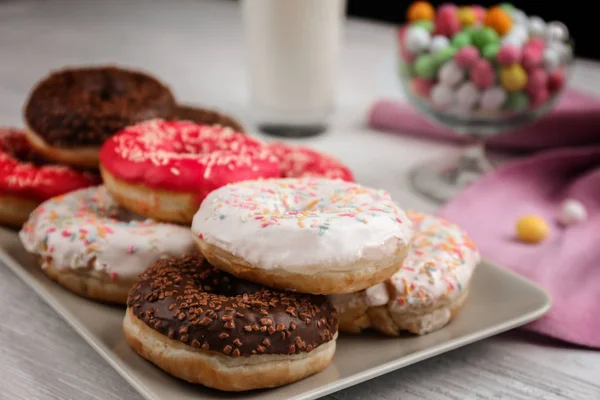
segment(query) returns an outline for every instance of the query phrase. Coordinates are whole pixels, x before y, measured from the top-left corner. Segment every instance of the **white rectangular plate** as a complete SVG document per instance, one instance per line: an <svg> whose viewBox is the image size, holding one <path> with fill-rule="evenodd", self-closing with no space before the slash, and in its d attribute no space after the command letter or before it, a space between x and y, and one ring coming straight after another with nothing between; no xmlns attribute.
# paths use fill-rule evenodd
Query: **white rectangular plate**
<svg viewBox="0 0 600 400"><path fill-rule="evenodd" d="M146 398L151 400L168 399L218 399L231 398L248 400L253 399L282 399L305 400L317 398L425 359L527 323L543 315L550 308L550 298L545 291L522 277L486 261L479 266L473 281L470 296L464 308L452 323L440 331L420 337L412 336L390 338L371 333L354 336L342 335L337 342L337 350L332 364L323 372L298 382L279 388L238 394L221 392L177 380L144 360L127 346L121 328L124 308L104 305L83 299L63 289L44 275L34 258L24 251L15 232L0 228L0 260L10 268L41 296L52 307L109 363Z"/></svg>

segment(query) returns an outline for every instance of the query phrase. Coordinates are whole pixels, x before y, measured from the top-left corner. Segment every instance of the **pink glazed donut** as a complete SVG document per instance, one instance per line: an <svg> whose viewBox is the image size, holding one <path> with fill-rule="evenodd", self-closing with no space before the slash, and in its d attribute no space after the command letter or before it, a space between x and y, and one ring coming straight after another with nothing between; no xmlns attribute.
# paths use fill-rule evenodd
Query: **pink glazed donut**
<svg viewBox="0 0 600 400"><path fill-rule="evenodd" d="M287 145L287 144L276 142L270 144L269 148L279 159L281 163L281 178L288 178L315 177L320 177L332 179L339 179L350 182L354 182L354 178L350 169L340 161L333 157L327 154L319 152L308 147Z"/></svg>
<svg viewBox="0 0 600 400"><path fill-rule="evenodd" d="M107 189L122 206L140 215L163 221L190 224L195 213L206 195L217 188L233 182L255 179L278 177L280 173L280 162L266 145L248 136L218 125L203 125L188 121L168 121L156 119L125 128L107 140L100 151L100 169Z"/></svg>

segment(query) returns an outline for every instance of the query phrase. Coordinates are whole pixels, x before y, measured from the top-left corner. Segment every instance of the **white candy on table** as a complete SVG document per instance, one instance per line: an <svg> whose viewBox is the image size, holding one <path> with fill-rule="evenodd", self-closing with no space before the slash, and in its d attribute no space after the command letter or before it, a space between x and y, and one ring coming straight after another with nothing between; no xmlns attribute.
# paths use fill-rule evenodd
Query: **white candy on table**
<svg viewBox="0 0 600 400"><path fill-rule="evenodd" d="M524 41L528 40L529 33L527 28L525 24L516 24L518 25L514 25L508 34L512 34L518 37Z"/></svg>
<svg viewBox="0 0 600 400"><path fill-rule="evenodd" d="M547 70L551 72L561 65L561 57L558 51L552 47L548 47L544 50L543 57L544 65Z"/></svg>
<svg viewBox="0 0 600 400"><path fill-rule="evenodd" d="M506 92L501 87L495 86L497 87L492 87L485 90L483 92L481 95L480 104L480 108L487 111L496 111L500 109L504 104L507 98Z"/></svg>
<svg viewBox="0 0 600 400"><path fill-rule="evenodd" d="M430 97L432 102L436 105L440 107L446 107L450 105L454 102L455 96L455 91L451 87L441 84L436 84L432 89L430 93Z"/></svg>
<svg viewBox="0 0 600 400"><path fill-rule="evenodd" d="M568 29L566 25L561 22L557 21L553 21L548 23L546 31L546 36L548 40L553 41L565 41L568 39L569 35Z"/></svg>
<svg viewBox="0 0 600 400"><path fill-rule="evenodd" d="M445 36L439 35L437 35L432 38L430 45L430 51L431 53L435 53L440 51L448 47L449 47L450 43L449 39Z"/></svg>
<svg viewBox="0 0 600 400"><path fill-rule="evenodd" d="M480 98L481 93L477 87L473 82L469 81L462 84L458 89L456 93L456 99L457 105L460 110L464 111L472 109L476 105Z"/></svg>
<svg viewBox="0 0 600 400"><path fill-rule="evenodd" d="M404 42L407 49L411 52L415 54L422 52L429 49L431 40L431 36L429 32L423 27L419 26L412 26L407 29L404 38Z"/></svg>
<svg viewBox="0 0 600 400"><path fill-rule="evenodd" d="M582 222L586 220L588 216L587 211L584 205L580 202L576 200L572 199L568 199L563 202L558 219L560 223L566 226Z"/></svg>
<svg viewBox="0 0 600 400"><path fill-rule="evenodd" d="M531 18L530 16L528 23L529 33L534 36L540 37L544 37L546 33L546 24L543 19L538 16L532 16Z"/></svg>
<svg viewBox="0 0 600 400"><path fill-rule="evenodd" d="M454 86L459 83L464 79L465 73L463 69L459 67L457 63L453 61L449 61L443 65L440 69L438 73L438 78L441 83L447 86Z"/></svg>

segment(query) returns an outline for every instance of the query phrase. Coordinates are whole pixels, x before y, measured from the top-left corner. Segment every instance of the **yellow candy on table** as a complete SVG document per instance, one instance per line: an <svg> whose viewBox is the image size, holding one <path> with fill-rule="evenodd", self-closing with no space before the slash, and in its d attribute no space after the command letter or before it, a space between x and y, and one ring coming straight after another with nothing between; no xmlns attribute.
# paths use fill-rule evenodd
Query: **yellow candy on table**
<svg viewBox="0 0 600 400"><path fill-rule="evenodd" d="M514 64L509 66L501 68L500 73L500 82L502 86L506 91L511 92L516 92L520 91L526 87L528 78L526 71L518 64Z"/></svg>
<svg viewBox="0 0 600 400"><path fill-rule="evenodd" d="M474 25L477 21L477 16L475 12L472 7L464 6L465 7L460 7L458 10L457 15L462 26L469 26Z"/></svg>
<svg viewBox="0 0 600 400"><path fill-rule="evenodd" d="M549 235L550 229L545 220L541 217L534 215L527 215L520 218L517 222L516 228L517 238L521 241L529 243L538 243L545 239Z"/></svg>

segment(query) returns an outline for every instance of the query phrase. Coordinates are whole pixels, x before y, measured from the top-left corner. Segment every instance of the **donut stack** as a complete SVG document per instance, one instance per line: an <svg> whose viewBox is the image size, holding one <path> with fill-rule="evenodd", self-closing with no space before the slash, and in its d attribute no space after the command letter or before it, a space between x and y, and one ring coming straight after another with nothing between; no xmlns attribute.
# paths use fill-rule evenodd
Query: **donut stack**
<svg viewBox="0 0 600 400"><path fill-rule="evenodd" d="M486 9L480 6L458 6L446 3L435 9L429 2L417 1L410 6L407 13L408 22L399 29L400 61L402 79L407 82L410 93L436 109L470 116L499 117L536 109L551 103L565 83L566 69L572 58L572 48L569 43L569 34L565 25L557 21L547 23L537 16L528 17L520 10L506 3Z"/></svg>
<svg viewBox="0 0 600 400"><path fill-rule="evenodd" d="M225 391L240 391L285 385L323 370L332 361L339 331L356 333L368 327L393 336L404 330L421 335L441 328L452 319L466 300L473 270L479 259L476 248L460 228L430 216L404 212L385 191L356 184L349 168L334 158L311 149L278 143L267 144L218 124L203 124L174 117L158 118L175 104L165 86L134 73L128 78L119 70L81 70L63 72L64 77L52 77L40 96L33 93L26 110L28 132L19 136L48 157L80 167L98 165L104 185L78 189L94 182L56 185L30 215L19 234L25 249L36 256L43 271L54 281L76 294L96 301L126 305L122 331L134 351L175 377ZM22 167L7 157L4 170L19 172ZM51 173L47 168L36 166L41 177Z"/></svg>

